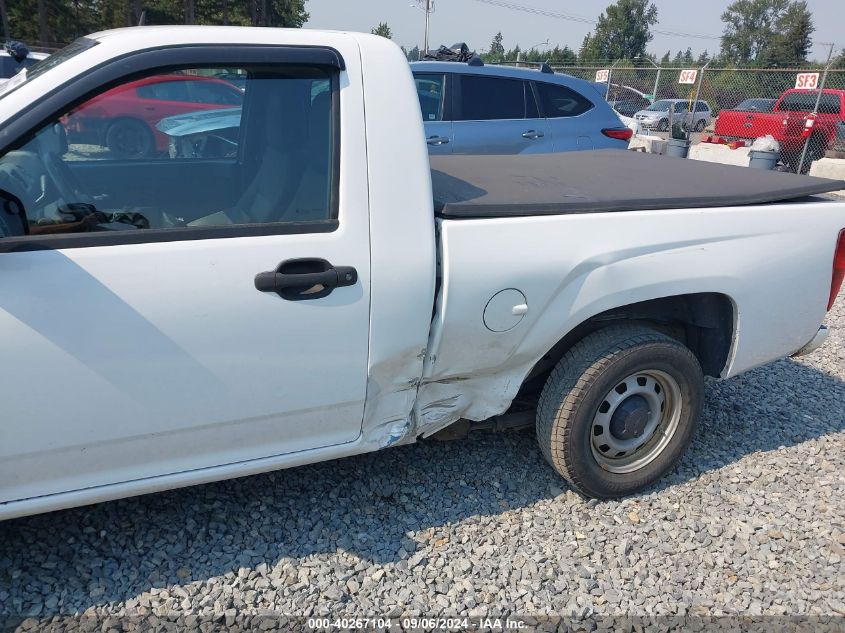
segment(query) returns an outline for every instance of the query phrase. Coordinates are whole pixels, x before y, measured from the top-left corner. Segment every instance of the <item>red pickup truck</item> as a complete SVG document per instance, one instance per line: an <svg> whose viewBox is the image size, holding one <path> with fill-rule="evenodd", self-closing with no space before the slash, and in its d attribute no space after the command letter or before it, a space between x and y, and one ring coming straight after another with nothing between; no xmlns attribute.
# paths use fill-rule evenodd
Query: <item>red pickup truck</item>
<svg viewBox="0 0 845 633"><path fill-rule="evenodd" d="M818 91L790 89L784 92L775 104L771 112L723 110L719 113L715 127L715 135L729 139L751 139L770 135L780 142L783 161L798 171L797 166L805 140L803 133L807 116L815 107ZM800 171L805 171L812 161L822 157L829 146L834 142L839 124L845 120L845 90L825 89L822 93L815 122L812 128L805 163Z"/></svg>

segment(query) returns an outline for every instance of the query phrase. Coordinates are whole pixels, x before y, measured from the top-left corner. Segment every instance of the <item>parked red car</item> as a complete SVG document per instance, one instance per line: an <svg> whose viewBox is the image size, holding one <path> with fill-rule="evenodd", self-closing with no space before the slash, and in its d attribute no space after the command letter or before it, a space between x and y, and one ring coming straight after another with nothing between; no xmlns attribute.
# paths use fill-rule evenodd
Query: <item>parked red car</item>
<svg viewBox="0 0 845 633"><path fill-rule="evenodd" d="M227 81L209 77L179 74L153 76L122 85L83 104L66 117L65 124L70 142L95 144L106 147L116 156L122 158L139 158L168 150L169 138L156 129L156 124L162 119L170 116L205 110L241 106L243 99L243 91Z"/></svg>
<svg viewBox="0 0 845 633"><path fill-rule="evenodd" d="M775 104L771 112L724 110L720 112L715 125L715 135L725 138L750 139L771 135L780 142L783 161L798 171L797 164L806 139L803 133L809 113L813 111L819 93L815 90L801 90L791 89L784 92ZM808 146L807 157L800 171L805 171L812 161L822 157L828 147L832 145L836 137L839 124L845 120L845 90L825 89L821 95L817 116L812 126Z"/></svg>

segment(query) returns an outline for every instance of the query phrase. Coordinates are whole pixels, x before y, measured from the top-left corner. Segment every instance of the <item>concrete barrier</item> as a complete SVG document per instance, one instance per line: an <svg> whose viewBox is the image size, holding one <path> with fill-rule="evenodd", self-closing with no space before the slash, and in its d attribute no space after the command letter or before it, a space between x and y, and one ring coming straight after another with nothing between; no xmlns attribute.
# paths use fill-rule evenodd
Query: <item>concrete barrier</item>
<svg viewBox="0 0 845 633"><path fill-rule="evenodd" d="M809 174L812 176L841 180L845 181L845 159L827 158L822 158L811 163ZM845 197L845 187L841 190L833 193L838 196Z"/></svg>
<svg viewBox="0 0 845 633"><path fill-rule="evenodd" d="M668 141L658 136L646 135L636 135L629 141L629 149L634 150L641 148L647 153L662 154L666 154L667 142Z"/></svg>
<svg viewBox="0 0 845 633"><path fill-rule="evenodd" d="M741 166L748 166L750 147L743 147L735 149L730 149L727 145L708 143L699 143L690 147L689 158L691 159L717 163Z"/></svg>

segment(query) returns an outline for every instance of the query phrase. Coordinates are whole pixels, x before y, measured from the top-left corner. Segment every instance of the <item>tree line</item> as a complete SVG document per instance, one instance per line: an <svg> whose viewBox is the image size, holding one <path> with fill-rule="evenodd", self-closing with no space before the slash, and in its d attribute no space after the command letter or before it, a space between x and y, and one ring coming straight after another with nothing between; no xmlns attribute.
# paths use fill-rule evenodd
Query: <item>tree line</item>
<svg viewBox="0 0 845 633"><path fill-rule="evenodd" d="M720 15L724 26L719 49L712 54L707 50L695 56L691 48L673 53L669 51L660 58L647 52L647 47L653 39L651 28L658 24L658 10L650 0L618 0L608 6L598 18L594 30L586 35L577 51L568 46L526 50L517 45L506 50L503 33L498 32L482 55L484 60L490 62L515 61L546 61L563 65L611 63L618 60L630 62L647 58L663 66L701 66L708 62L714 67L786 67L807 64L814 30L813 17L806 0L736 0ZM391 33L387 23L381 23L373 32L390 37ZM405 53L412 62L418 60L421 54L417 46ZM839 61L845 65L845 51Z"/></svg>
<svg viewBox="0 0 845 633"><path fill-rule="evenodd" d="M190 24L301 27L310 17L305 8L306 0L0 0L0 8L5 38L21 40L30 45L54 48L63 45L84 34L106 29L144 24Z"/></svg>

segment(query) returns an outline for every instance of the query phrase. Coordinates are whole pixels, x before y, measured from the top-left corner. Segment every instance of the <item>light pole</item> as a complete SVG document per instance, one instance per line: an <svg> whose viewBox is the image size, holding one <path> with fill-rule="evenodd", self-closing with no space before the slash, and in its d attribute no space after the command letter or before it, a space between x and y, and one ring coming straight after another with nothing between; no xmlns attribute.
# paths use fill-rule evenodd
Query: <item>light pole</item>
<svg viewBox="0 0 845 633"><path fill-rule="evenodd" d="M534 50L539 46L544 46L548 47L550 44L550 40L547 38L548 39L543 42L541 42L530 47L529 51ZM519 63L521 60L521 55L522 51L521 48L518 52L516 61Z"/></svg>
<svg viewBox="0 0 845 633"><path fill-rule="evenodd" d="M615 67L622 59L616 59L611 66L608 73L607 86L607 90L606 101L611 102L612 78L612 74Z"/></svg>
<svg viewBox="0 0 845 633"><path fill-rule="evenodd" d="M657 100L657 93L659 82L661 72L662 68L652 60L648 57L641 56L637 56L633 59L639 60L643 60L648 61L651 65L657 69L657 73L654 85L652 96L652 103Z"/></svg>

